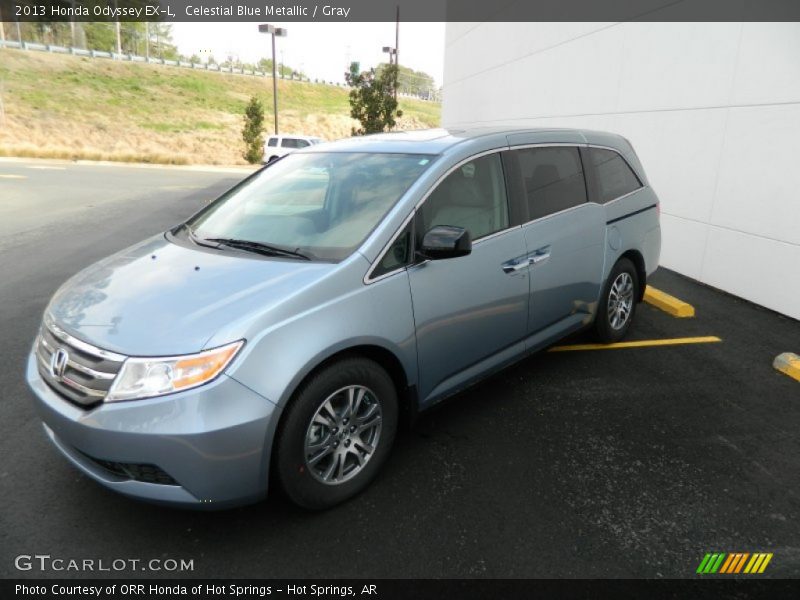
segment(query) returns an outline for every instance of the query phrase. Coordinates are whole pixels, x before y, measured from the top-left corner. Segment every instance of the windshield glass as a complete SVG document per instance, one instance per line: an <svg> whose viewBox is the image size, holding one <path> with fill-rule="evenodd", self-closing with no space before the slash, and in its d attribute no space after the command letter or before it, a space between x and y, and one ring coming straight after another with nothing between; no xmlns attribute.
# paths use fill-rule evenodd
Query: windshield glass
<svg viewBox="0 0 800 600"><path fill-rule="evenodd" d="M196 239L230 239L251 241L300 252L313 259L338 261L352 253L376 226L388 211L432 162L433 156L413 154L353 153L294 153L280 160L215 202L188 222Z"/></svg>

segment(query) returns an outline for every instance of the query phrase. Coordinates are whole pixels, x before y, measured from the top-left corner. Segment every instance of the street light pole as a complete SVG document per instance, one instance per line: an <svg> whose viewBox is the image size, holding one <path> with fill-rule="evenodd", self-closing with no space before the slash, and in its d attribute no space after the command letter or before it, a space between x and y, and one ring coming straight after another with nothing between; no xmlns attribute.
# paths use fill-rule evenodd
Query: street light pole
<svg viewBox="0 0 800 600"><path fill-rule="evenodd" d="M276 50L276 45L274 32L273 30L271 38L272 60L272 72L273 94L274 129L275 135L278 135L279 131L278 122L277 88Z"/></svg>
<svg viewBox="0 0 800 600"><path fill-rule="evenodd" d="M389 46L384 46L382 49L384 53L389 53L389 66L396 65L396 70L395 79L393 87L394 100L397 101L397 91L399 76L399 64L397 54L397 49ZM399 7L398 9L398 19L399 17ZM394 57L394 63L393 60L393 55Z"/></svg>
<svg viewBox="0 0 800 600"><path fill-rule="evenodd" d="M287 30L283 28L277 28L269 24L259 24L259 32L271 34L272 64L273 96L274 128L275 135L278 135L278 116L277 93L276 51L275 40L275 36L284 37L287 35Z"/></svg>

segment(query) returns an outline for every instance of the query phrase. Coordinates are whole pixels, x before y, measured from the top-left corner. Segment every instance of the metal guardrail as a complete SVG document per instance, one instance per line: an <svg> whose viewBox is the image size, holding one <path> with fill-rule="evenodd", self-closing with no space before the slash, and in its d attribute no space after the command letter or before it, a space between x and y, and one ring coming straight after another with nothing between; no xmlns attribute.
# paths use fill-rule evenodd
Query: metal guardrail
<svg viewBox="0 0 800 600"><path fill-rule="evenodd" d="M65 54L95 58L101 58L132 62L140 62L185 68L259 77L272 77L272 73L256 70L247 70L233 67L225 68L216 64L198 63L140 56L128 53L118 53L29 42L22 41L0 40L0 48L7 48ZM304 83L314 83L336 87L348 87L344 84L322 81L313 81L309 78L289 77L282 79ZM400 93L401 96L426 101L434 101L422 96Z"/></svg>
<svg viewBox="0 0 800 600"><path fill-rule="evenodd" d="M216 64L198 63L176 60L140 56L135 54L110 52L29 42L8 40L0 40L0 48L7 48L82 56L94 58L101 58L132 62L140 62L170 66L260 77L272 77L271 73L261 71L230 67L231 68L222 67ZM310 79L291 76L284 79L306 83L312 83ZM321 81L317 81L317 83L343 88L344 84Z"/></svg>

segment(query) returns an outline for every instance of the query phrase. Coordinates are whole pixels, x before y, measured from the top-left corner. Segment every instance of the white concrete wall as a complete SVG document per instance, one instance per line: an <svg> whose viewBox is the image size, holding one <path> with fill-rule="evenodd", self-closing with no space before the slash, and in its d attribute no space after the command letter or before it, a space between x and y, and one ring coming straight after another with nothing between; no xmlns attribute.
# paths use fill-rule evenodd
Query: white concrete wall
<svg viewBox="0 0 800 600"><path fill-rule="evenodd" d="M800 320L800 23L448 23L446 39L443 125L492 124L594 128L619 133L631 140L662 203L662 265Z"/></svg>

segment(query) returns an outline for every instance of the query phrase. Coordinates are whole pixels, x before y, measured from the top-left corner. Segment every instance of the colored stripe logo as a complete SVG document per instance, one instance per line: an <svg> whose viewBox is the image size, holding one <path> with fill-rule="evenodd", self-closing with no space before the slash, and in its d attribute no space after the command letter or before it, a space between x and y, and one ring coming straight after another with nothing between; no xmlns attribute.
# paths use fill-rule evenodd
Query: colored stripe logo
<svg viewBox="0 0 800 600"><path fill-rule="evenodd" d="M764 572L767 566L773 557L773 553L706 553L696 571L697 574L759 574Z"/></svg>

